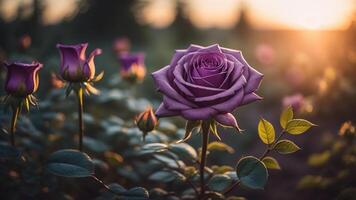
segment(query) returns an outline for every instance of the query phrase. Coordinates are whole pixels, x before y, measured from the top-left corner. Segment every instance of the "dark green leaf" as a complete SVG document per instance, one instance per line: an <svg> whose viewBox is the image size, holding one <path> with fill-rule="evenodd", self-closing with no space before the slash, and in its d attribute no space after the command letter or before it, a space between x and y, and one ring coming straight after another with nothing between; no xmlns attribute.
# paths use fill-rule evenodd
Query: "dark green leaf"
<svg viewBox="0 0 356 200"><path fill-rule="evenodd" d="M51 154L47 162L47 170L54 174L59 176L70 177L88 177L94 174L94 164L91 158L86 154L82 152L76 150L68 149L64 149L66 150L61 150Z"/></svg>
<svg viewBox="0 0 356 200"><path fill-rule="evenodd" d="M104 143L100 141L90 137L85 136L83 139L83 142L84 146L91 150L95 152L103 152L107 150L108 150L109 147Z"/></svg>
<svg viewBox="0 0 356 200"><path fill-rule="evenodd" d="M171 182L175 180L185 180L185 176L175 171L158 171L149 176L149 180L161 182L165 182L166 183Z"/></svg>
<svg viewBox="0 0 356 200"><path fill-rule="evenodd" d="M189 145L190 144L184 143L180 143L176 144L173 144L169 145L168 149L177 155L181 158L187 160L196 160L197 158L197 153L194 148Z"/></svg>
<svg viewBox="0 0 356 200"><path fill-rule="evenodd" d="M258 159L252 156L248 156L241 159L240 160L237 165L236 172L237 170L237 175L242 185L254 189L263 189L267 181L268 177L268 172L266 166Z"/></svg>
<svg viewBox="0 0 356 200"><path fill-rule="evenodd" d="M211 190L221 192L229 186L231 185L232 181L232 180L229 176L225 175L214 175L210 180L208 184L208 186Z"/></svg>
<svg viewBox="0 0 356 200"><path fill-rule="evenodd" d="M19 158L21 154L19 150L12 146L6 143L2 143L1 141L0 146L0 158L3 159Z"/></svg>

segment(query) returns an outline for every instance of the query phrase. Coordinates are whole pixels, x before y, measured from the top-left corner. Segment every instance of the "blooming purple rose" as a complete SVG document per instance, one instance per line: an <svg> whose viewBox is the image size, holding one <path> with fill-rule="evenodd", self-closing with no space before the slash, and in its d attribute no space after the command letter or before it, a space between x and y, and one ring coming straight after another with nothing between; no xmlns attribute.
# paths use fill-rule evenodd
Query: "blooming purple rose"
<svg viewBox="0 0 356 200"><path fill-rule="evenodd" d="M206 47L194 45L185 50L176 50L176 51L169 65L157 71L152 74L156 85L159 91L164 94L163 101L156 112L157 117L162 117L180 115L189 120L201 120L214 119L219 123L223 125L237 127L237 123L234 117L231 113L235 108L252 102L261 99L255 92L258 88L263 77L263 75L251 67L244 59L240 51L220 47L218 44Z"/></svg>
<svg viewBox="0 0 356 200"><path fill-rule="evenodd" d="M93 50L87 59L86 54L86 49L89 43L82 43L84 44L71 45L67 45L57 44L57 48L59 49L61 57L61 61L60 74L63 79L70 82L85 82L90 80L94 78L95 74L95 66L94 61L94 57L101 54L101 49L97 49Z"/></svg>
<svg viewBox="0 0 356 200"><path fill-rule="evenodd" d="M37 62L33 62L32 64L28 64L24 63L14 62L15 63L6 64L5 62L5 66L7 69L7 73L5 85L5 91L10 95L17 97L25 97L37 91L39 83L39 82L38 70L43 66L42 64Z"/></svg>
<svg viewBox="0 0 356 200"><path fill-rule="evenodd" d="M120 75L125 79L133 79L133 81L141 81L144 77L146 73L146 70L144 62L144 55L143 53L127 54L122 54L118 57L121 64Z"/></svg>

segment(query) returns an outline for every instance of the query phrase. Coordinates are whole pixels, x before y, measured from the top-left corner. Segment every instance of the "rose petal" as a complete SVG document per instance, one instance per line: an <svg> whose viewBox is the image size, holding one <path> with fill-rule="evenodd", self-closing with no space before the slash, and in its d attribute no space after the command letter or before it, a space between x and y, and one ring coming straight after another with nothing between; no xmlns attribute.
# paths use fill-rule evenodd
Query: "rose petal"
<svg viewBox="0 0 356 200"><path fill-rule="evenodd" d="M213 105L210 107L214 108L214 109L224 113L232 112L234 109L241 105L244 95L244 93L243 89L239 89L241 90L237 91L235 95L234 95L229 99L223 102L216 105Z"/></svg>
<svg viewBox="0 0 356 200"><path fill-rule="evenodd" d="M207 101L213 101L217 99L226 97L232 95L236 93L236 91L240 90L246 83L246 81L244 77L241 77L240 79L235 82L234 83L230 88L222 92L218 93L214 95L209 96L201 97L194 98L194 101L198 102Z"/></svg>
<svg viewBox="0 0 356 200"><path fill-rule="evenodd" d="M234 116L230 113L225 113L227 114L220 114L215 116L214 118L217 122L223 126L233 127L234 128L238 130L239 132L240 130L240 129L236 120Z"/></svg>
<svg viewBox="0 0 356 200"><path fill-rule="evenodd" d="M197 51L199 52L215 52L215 53L217 52L222 53L222 51L219 45L220 44L214 44L209 46L204 48L204 47L201 49Z"/></svg>
<svg viewBox="0 0 356 200"><path fill-rule="evenodd" d="M168 76L167 73L169 71L170 67L169 65L153 73L152 74L153 78L158 89L160 91L164 94L178 101L191 107L197 107L191 102L190 102L180 95L176 90L176 89L171 86L169 81L167 77Z"/></svg>
<svg viewBox="0 0 356 200"><path fill-rule="evenodd" d="M155 113L157 117L166 117L175 116L180 114L180 112L176 111L174 111L166 109L163 103L161 103L159 107L157 109Z"/></svg>
<svg viewBox="0 0 356 200"><path fill-rule="evenodd" d="M262 74L256 70L250 67L249 68L249 73L250 75L245 88L245 92L248 93L256 91L259 87L263 78L263 74Z"/></svg>
<svg viewBox="0 0 356 200"><path fill-rule="evenodd" d="M203 107L205 108L200 108L185 110L181 111L182 116L186 119L189 120L203 120L212 118L214 116L218 113L218 111L210 107Z"/></svg>
<svg viewBox="0 0 356 200"><path fill-rule="evenodd" d="M247 69L244 70L244 75L247 80L248 84L246 86L245 91L246 93L250 93L256 91L258 88L260 84L263 77L263 74L262 74L250 66L246 61L243 56L241 51L238 51L226 48L221 48L223 52L228 54L232 55L240 61Z"/></svg>
<svg viewBox="0 0 356 200"><path fill-rule="evenodd" d="M86 78L87 76L88 78L89 79L93 79L95 75L95 67L94 60L95 56L100 55L102 52L102 50L98 48L94 50L93 50L90 55L86 62L83 66L83 72Z"/></svg>
<svg viewBox="0 0 356 200"><path fill-rule="evenodd" d="M254 93L250 93L250 94L245 95L241 104L241 105L245 105L253 102L258 100L262 100L263 98L258 95Z"/></svg>
<svg viewBox="0 0 356 200"><path fill-rule="evenodd" d="M192 108L188 106L173 99L167 96L164 96L163 98L163 102L165 106L168 110L183 110L190 109Z"/></svg>

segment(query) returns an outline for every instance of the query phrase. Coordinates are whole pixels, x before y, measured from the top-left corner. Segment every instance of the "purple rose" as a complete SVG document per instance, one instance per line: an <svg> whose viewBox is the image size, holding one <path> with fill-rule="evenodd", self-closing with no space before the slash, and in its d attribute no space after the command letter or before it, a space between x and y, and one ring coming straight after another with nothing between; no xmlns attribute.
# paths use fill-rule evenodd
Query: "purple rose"
<svg viewBox="0 0 356 200"><path fill-rule="evenodd" d="M146 67L145 69L144 58L145 58L143 53L136 53L134 54L122 54L118 57L121 64L120 74L124 79L136 81L141 81L144 77L146 73Z"/></svg>
<svg viewBox="0 0 356 200"><path fill-rule="evenodd" d="M14 62L15 63L5 64L5 66L7 69L7 75L5 85L5 91L10 95L18 97L25 97L37 91L39 83L39 81L38 70L43 66L42 64L37 62L33 62L32 64L28 64L24 63Z"/></svg>
<svg viewBox="0 0 356 200"><path fill-rule="evenodd" d="M161 117L180 115L189 120L201 120L214 119L219 123L223 125L237 127L236 121L234 117L231 113L235 108L252 102L261 99L255 92L258 88L263 77L263 75L251 67L244 59L240 51L220 47L218 44L206 47L194 45L185 50L177 50L174 55L169 65L157 71L152 74L156 85L159 91L164 94L163 102L156 111L156 116Z"/></svg>
<svg viewBox="0 0 356 200"><path fill-rule="evenodd" d="M87 59L86 56L86 49L89 43L82 43L84 44L72 45L67 45L57 44L57 48L59 49L61 57L61 61L60 74L63 79L70 82L85 82L90 80L94 78L95 74L95 70L94 57L101 54L101 49L97 49L93 50Z"/></svg>

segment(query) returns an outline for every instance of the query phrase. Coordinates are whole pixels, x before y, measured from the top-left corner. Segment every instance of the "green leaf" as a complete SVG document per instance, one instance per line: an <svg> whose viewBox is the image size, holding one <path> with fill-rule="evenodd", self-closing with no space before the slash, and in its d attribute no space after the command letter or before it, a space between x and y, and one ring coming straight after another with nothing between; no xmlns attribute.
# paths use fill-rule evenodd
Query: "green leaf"
<svg viewBox="0 0 356 200"><path fill-rule="evenodd" d="M226 152L231 153L231 154L235 152L233 148L230 146L222 142L215 141L210 143L209 143L207 148L209 152L210 151L222 151Z"/></svg>
<svg viewBox="0 0 356 200"><path fill-rule="evenodd" d="M149 198L149 194L147 190L145 188L139 187L135 187L128 190L128 191L124 193L125 199L131 200L130 199L134 200L132 199L138 199L136 198L143 199L141 198L147 199Z"/></svg>
<svg viewBox="0 0 356 200"><path fill-rule="evenodd" d="M201 120L188 120L186 124L185 130L185 134L183 139L178 141L177 143L184 142L188 140L191 136L193 130L200 127L202 122Z"/></svg>
<svg viewBox="0 0 356 200"><path fill-rule="evenodd" d="M252 189L263 189L267 182L268 176L268 172L266 167L260 160L255 157L251 156L246 156L248 157L241 158L237 164L236 169L238 179L241 181L241 184Z"/></svg>
<svg viewBox="0 0 356 200"><path fill-rule="evenodd" d="M324 165L329 161L331 156L331 152L327 150L328 151L325 151L321 153L315 153L311 155L308 159L308 164L311 166L315 167L319 167Z"/></svg>
<svg viewBox="0 0 356 200"><path fill-rule="evenodd" d="M94 173L94 164L91 158L86 154L82 152L76 150L68 149L64 149L66 150L62 150L52 153L54 154L51 154L47 162L47 170L56 175L66 177L88 177L93 175Z"/></svg>
<svg viewBox="0 0 356 200"><path fill-rule="evenodd" d="M289 133L294 135L298 135L303 133L307 131L307 130L313 126L317 126L312 123L306 120L302 119L293 119L289 121L286 126L285 131Z"/></svg>
<svg viewBox="0 0 356 200"><path fill-rule="evenodd" d="M163 152L163 151L167 150L168 146L168 145L161 143L152 143L144 145L139 153L142 155L146 154L150 154L159 152Z"/></svg>
<svg viewBox="0 0 356 200"><path fill-rule="evenodd" d="M263 143L268 144L272 144L274 142L275 138L275 132L274 128L272 124L266 120L262 118L260 119L258 126L258 132L259 136Z"/></svg>
<svg viewBox="0 0 356 200"><path fill-rule="evenodd" d="M212 177L208 183L208 186L211 190L221 192L225 189L232 184L232 180L229 176L225 175L216 175Z"/></svg>
<svg viewBox="0 0 356 200"><path fill-rule="evenodd" d="M239 161L236 168L237 176L241 182L241 184L252 189L263 189L267 181L268 177L268 172L266 166L260 160L255 157L251 156L247 156L239 160Z"/></svg>
<svg viewBox="0 0 356 200"><path fill-rule="evenodd" d="M283 129L285 129L288 122L293 119L293 108L290 106L288 106L282 113L280 117L280 124Z"/></svg>
<svg viewBox="0 0 356 200"><path fill-rule="evenodd" d="M169 145L168 149L172 152L179 156L180 158L191 161L192 160L196 160L197 158L197 153L193 147L186 143L180 143L176 144L173 144Z"/></svg>
<svg viewBox="0 0 356 200"><path fill-rule="evenodd" d="M21 154L19 150L12 146L6 143L1 142L0 145L0 159L7 159L16 158L20 158L20 156Z"/></svg>
<svg viewBox="0 0 356 200"><path fill-rule="evenodd" d="M262 161L268 169L281 169L281 168L278 162L275 158L267 156L268 157L263 158Z"/></svg>
<svg viewBox="0 0 356 200"><path fill-rule="evenodd" d="M148 179L152 181L164 182L165 183L171 182L175 180L184 180L186 179L184 175L175 171L160 171L156 172L151 175L150 175Z"/></svg>
<svg viewBox="0 0 356 200"><path fill-rule="evenodd" d="M283 154L288 154L293 153L301 149L299 148L301 147L299 147L293 142L289 140L281 140L277 142L273 149L277 151L278 153Z"/></svg>
<svg viewBox="0 0 356 200"><path fill-rule="evenodd" d="M84 146L91 150L91 151L98 152L98 153L103 152L109 149L108 145L101 141L87 136L84 136L83 141Z"/></svg>

